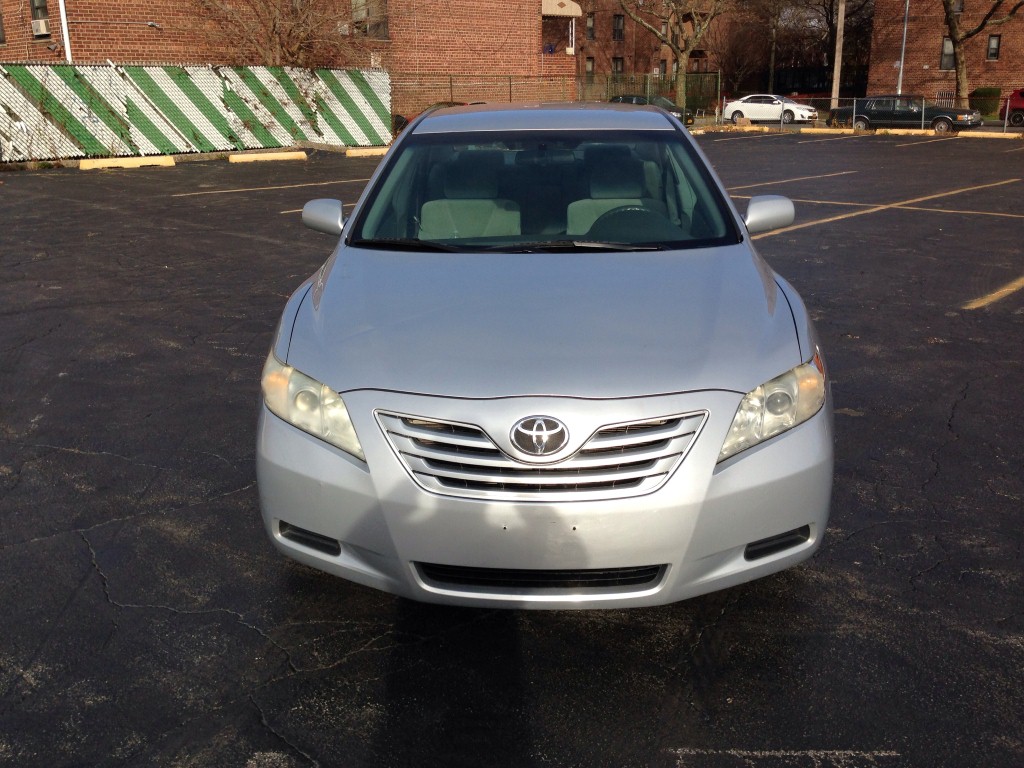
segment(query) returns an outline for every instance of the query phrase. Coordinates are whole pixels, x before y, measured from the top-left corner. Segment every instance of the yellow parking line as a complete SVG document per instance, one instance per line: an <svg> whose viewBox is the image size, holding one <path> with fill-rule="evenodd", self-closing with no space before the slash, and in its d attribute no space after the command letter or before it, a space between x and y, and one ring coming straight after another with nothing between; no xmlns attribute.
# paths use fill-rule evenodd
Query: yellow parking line
<svg viewBox="0 0 1024 768"><path fill-rule="evenodd" d="M918 203L973 191L997 187L1021 181L1015 178L989 184L963 188L893 203L873 207L835 216L794 225L752 236L752 239L759 239L811 227L865 215L908 206Z"/></svg>
<svg viewBox="0 0 1024 768"><path fill-rule="evenodd" d="M828 178L858 173L857 171L844 171L833 173L787 179L733 187L729 187L728 191L748 189L759 187L809 180Z"/></svg>
<svg viewBox="0 0 1024 768"><path fill-rule="evenodd" d="M984 296L974 300L962 306L963 310L974 310L988 306L1024 288L1024 277L1021 277L994 291Z"/></svg>

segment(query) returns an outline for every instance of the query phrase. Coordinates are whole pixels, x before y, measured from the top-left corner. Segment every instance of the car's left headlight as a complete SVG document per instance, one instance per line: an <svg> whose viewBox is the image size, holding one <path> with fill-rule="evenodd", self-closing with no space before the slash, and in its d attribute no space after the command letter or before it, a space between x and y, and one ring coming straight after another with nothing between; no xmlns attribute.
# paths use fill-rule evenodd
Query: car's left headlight
<svg viewBox="0 0 1024 768"><path fill-rule="evenodd" d="M825 383L824 364L817 351L809 362L796 367L749 392L740 403L718 457L719 462L796 426L808 420L820 410L825 400Z"/></svg>
<svg viewBox="0 0 1024 768"><path fill-rule="evenodd" d="M343 450L361 460L366 461L362 449L346 407L340 395L329 387L282 362L271 351L263 369L261 384L266 405L271 412L300 429Z"/></svg>

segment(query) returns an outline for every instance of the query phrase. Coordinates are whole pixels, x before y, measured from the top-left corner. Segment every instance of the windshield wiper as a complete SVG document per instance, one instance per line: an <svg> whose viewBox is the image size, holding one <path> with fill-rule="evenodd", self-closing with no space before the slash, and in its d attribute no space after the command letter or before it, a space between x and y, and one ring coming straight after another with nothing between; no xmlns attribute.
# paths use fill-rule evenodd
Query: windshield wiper
<svg viewBox="0 0 1024 768"><path fill-rule="evenodd" d="M583 251L617 251L624 252L665 250L665 246L653 243L639 244L577 240L550 240L521 243L510 243L486 247L481 250L500 252L560 252Z"/></svg>
<svg viewBox="0 0 1024 768"><path fill-rule="evenodd" d="M437 241L422 240L415 238L374 238L370 239L355 239L350 242L349 246L390 250L402 250L432 252L464 252L464 248Z"/></svg>

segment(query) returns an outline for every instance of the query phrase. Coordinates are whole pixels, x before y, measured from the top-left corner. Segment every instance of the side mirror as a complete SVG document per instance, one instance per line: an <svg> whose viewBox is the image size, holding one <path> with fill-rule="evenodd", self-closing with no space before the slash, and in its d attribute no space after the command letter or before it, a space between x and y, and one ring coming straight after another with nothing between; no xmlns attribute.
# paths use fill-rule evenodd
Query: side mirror
<svg viewBox="0 0 1024 768"><path fill-rule="evenodd" d="M792 224L795 218L795 210L793 202L787 197L775 195L754 196L750 199L744 220L749 233L754 234L784 227Z"/></svg>
<svg viewBox="0 0 1024 768"><path fill-rule="evenodd" d="M304 205L302 213L302 221L304 225L316 231L337 236L341 235L344 223L344 215L341 201L334 199L316 199L308 202Z"/></svg>

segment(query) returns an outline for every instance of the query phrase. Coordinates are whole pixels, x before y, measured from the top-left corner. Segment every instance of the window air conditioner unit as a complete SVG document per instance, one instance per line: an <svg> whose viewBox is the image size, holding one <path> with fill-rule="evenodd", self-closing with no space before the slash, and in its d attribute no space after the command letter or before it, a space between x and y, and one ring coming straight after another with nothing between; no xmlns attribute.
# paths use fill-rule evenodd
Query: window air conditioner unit
<svg viewBox="0 0 1024 768"><path fill-rule="evenodd" d="M37 37L46 36L50 34L49 19L40 19L31 21L32 25L33 35Z"/></svg>

